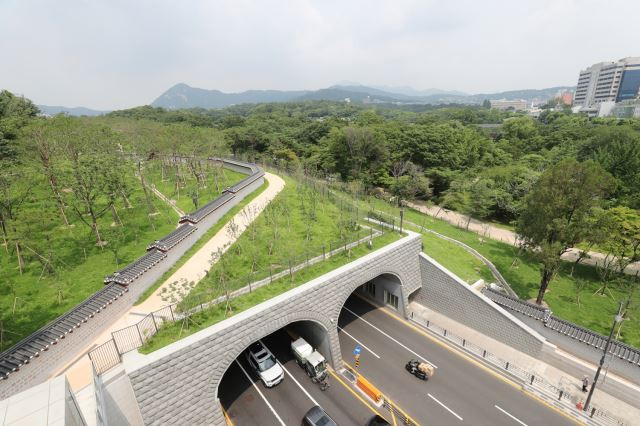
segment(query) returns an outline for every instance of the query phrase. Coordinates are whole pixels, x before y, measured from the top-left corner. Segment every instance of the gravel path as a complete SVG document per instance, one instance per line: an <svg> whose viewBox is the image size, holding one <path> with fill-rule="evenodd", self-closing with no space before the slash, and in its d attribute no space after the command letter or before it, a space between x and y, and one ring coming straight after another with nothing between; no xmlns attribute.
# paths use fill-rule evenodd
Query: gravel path
<svg viewBox="0 0 640 426"><path fill-rule="evenodd" d="M492 239L499 240L512 245L517 245L517 234L510 230L476 220L472 218L469 224L468 229L481 235ZM411 202L404 202L407 206L426 214L446 221L461 228L465 228L468 220L468 216L462 214L451 210L447 210L438 206L427 206ZM594 266L600 265L605 257L603 253L589 251L587 256L581 260L581 263ZM569 262L574 261L578 258L580 250L576 248L572 248L562 256L562 259ZM634 275L640 272L640 262L635 262L625 269L626 274Z"/></svg>

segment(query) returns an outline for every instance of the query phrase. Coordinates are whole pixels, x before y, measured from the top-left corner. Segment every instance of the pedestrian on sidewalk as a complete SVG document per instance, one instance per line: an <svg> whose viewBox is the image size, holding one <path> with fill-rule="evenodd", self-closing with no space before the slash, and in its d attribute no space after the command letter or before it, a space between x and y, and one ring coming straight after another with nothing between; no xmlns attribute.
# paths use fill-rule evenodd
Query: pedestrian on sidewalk
<svg viewBox="0 0 640 426"><path fill-rule="evenodd" d="M582 392L587 392L588 389L587 389L589 385L589 381L586 375L584 375L582 381Z"/></svg>

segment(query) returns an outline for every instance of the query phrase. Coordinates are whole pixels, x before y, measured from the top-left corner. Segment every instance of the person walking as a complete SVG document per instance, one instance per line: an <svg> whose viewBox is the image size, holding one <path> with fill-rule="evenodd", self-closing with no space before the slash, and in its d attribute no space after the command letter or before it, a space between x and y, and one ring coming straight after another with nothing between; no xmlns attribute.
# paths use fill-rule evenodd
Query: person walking
<svg viewBox="0 0 640 426"><path fill-rule="evenodd" d="M583 376L582 383L582 392L586 392L588 391L589 381L587 377L588 376Z"/></svg>

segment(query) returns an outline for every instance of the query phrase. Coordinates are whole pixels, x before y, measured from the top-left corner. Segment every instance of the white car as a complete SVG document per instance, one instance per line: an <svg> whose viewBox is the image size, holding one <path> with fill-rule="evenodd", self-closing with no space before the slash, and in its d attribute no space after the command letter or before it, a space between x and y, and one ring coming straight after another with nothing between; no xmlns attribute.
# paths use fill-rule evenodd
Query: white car
<svg viewBox="0 0 640 426"><path fill-rule="evenodd" d="M267 388L273 387L281 382L284 378L284 371L277 361L273 354L263 345L261 341L258 341L250 346L247 350L245 354L248 362L254 370L259 376L261 380Z"/></svg>

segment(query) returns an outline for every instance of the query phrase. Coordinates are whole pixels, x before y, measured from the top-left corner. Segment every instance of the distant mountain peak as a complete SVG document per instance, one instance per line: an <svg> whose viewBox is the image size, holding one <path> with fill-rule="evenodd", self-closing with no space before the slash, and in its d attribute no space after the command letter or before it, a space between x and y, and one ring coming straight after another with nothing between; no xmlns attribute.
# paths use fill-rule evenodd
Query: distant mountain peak
<svg viewBox="0 0 640 426"><path fill-rule="evenodd" d="M156 99L151 105L168 109L184 109L197 107L206 108L223 108L231 105L314 100L344 101L347 99L352 102L371 103L422 104L446 104L450 103L469 104L479 104L486 99L524 99L528 101L545 101L554 97L559 90L572 89L567 86L536 90L524 90L485 94L470 95L462 92L433 89L417 90L407 86L390 87L386 86L371 87L357 83L344 81L339 84L323 89L312 91L307 90L293 91L265 90L249 90L237 93L227 93L217 90L210 90L192 87L184 83L179 83L173 86Z"/></svg>

